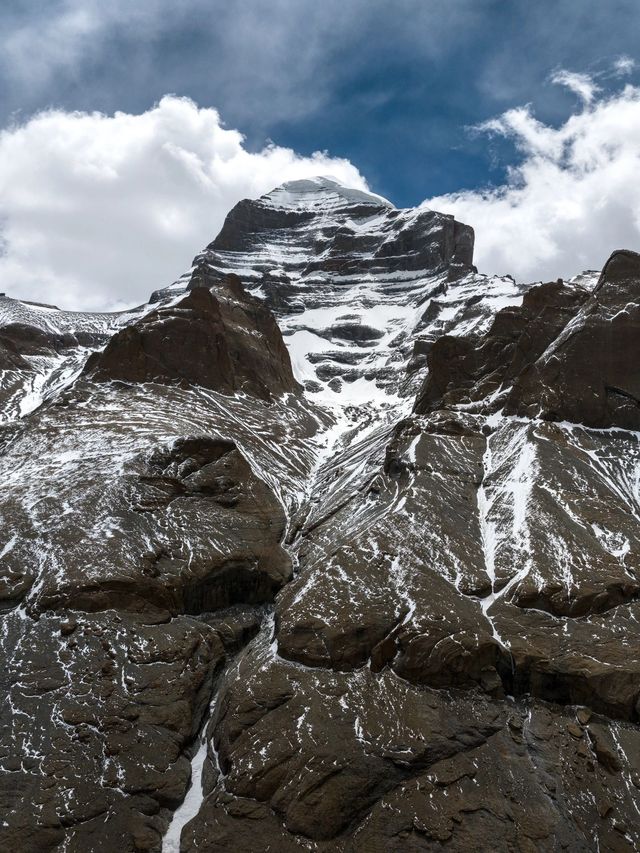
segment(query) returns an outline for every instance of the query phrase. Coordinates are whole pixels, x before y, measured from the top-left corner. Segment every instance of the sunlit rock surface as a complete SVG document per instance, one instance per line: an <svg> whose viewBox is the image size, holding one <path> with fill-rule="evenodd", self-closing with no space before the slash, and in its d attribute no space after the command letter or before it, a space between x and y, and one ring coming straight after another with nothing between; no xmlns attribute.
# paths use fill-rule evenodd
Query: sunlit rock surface
<svg viewBox="0 0 640 853"><path fill-rule="evenodd" d="M221 232L179 281L154 293L148 304L125 314L88 316L0 297L0 638L6 663L0 681L0 842L2 849L32 851L349 851L634 851L640 846L640 262L634 252L615 252L599 274L532 286L480 274L472 267L473 231L450 217L426 210L398 210L384 199L321 178L290 183L232 209Z"/></svg>

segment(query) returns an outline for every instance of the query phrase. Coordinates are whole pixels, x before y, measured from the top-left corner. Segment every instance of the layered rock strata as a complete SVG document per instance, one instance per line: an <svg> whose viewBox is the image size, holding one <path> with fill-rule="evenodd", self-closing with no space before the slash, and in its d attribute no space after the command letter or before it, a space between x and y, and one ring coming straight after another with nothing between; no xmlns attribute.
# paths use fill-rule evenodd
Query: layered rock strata
<svg viewBox="0 0 640 853"><path fill-rule="evenodd" d="M92 339L52 346L30 332L20 348L13 328L3 332L8 377L0 386L3 409L0 585L5 672L0 720L0 836L6 849L85 851L219 851L636 850L640 844L640 639L637 635L640 567L640 466L637 383L640 264L632 252L616 252L598 275L532 286L480 275L472 265L473 231L448 217L425 210L399 211L382 198L320 179L287 184L257 201L242 201L186 275L129 316L75 316L6 300L7 326L18 321L54 337L89 328Z"/></svg>

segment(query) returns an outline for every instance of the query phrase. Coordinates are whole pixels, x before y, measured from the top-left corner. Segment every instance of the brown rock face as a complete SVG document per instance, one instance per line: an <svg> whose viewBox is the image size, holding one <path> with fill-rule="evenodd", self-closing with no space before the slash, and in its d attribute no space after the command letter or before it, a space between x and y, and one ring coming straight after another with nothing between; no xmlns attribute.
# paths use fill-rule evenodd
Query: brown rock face
<svg viewBox="0 0 640 853"><path fill-rule="evenodd" d="M414 212L408 221L403 221L400 212L384 201L343 199L341 205L347 216L345 222L331 221L337 209L333 205L289 208L278 199L277 190L263 199L241 201L229 212L221 231L208 248L215 262L216 253L251 252L279 234L295 236L298 247L310 250L312 258L306 265L307 270L322 270L350 274L383 268L389 271L401 269L436 269L468 272L473 260L474 234L473 229L449 216L426 210ZM354 222L374 216L389 216L383 232L354 230ZM273 290L281 296L279 283L275 280ZM331 192L332 182L327 180L325 189ZM297 182L292 182L294 193Z"/></svg>
<svg viewBox="0 0 640 853"><path fill-rule="evenodd" d="M259 606L270 601L291 573L291 559L281 546L286 520L282 506L268 485L258 478L237 445L214 431L232 432L233 420L255 429L250 408L221 415L223 397L200 388L116 389L82 381L74 390L80 398L34 412L27 429L14 432L0 459L6 489L0 499L3 537L0 549L0 645L5 663L0 679L0 849L38 853L56 850L63 842L70 853L159 851L172 811L181 803L190 779L191 750L210 701L218 672L254 635L263 615ZM273 405L252 400L253 417L264 425L273 415L272 435L278 434Z"/></svg>
<svg viewBox="0 0 640 853"><path fill-rule="evenodd" d="M131 315L87 316L0 300L0 343L13 358L0 378L0 821L0 850L34 853L300 853L426 853L432 851L631 853L640 847L640 433L622 427L636 424L639 256L616 252L596 287L591 274L526 289L507 278L481 276L471 268L472 231L450 218L430 211L399 211L377 196L318 179L292 183L236 208L176 297L176 284ZM307 392L299 390L269 305L277 311ZM400 398L417 387L425 361L429 369L411 415ZM111 341L82 368L101 334Z"/></svg>
<svg viewBox="0 0 640 853"><path fill-rule="evenodd" d="M0 806L3 818L0 835L3 850L30 853L53 853L63 843L70 852L159 850L169 811L179 805L190 775L189 761L183 753L195 736L210 696L213 678L224 660L224 648L215 630L185 616L164 624L112 610L97 614L78 613L72 633L58 614L33 620L6 619L12 650L6 659L7 699L14 713L0 715Z"/></svg>
<svg viewBox="0 0 640 853"><path fill-rule="evenodd" d="M485 410L492 394L496 398L494 408L504 408L504 413L553 421L568 421L596 428L618 427L640 430L640 380L636 365L640 357L640 255L625 250L613 254L605 266L595 290L591 294L578 285L551 283L532 288L525 296L521 307L502 309L484 337L442 337L432 347L427 357L429 372L415 404L416 414L454 405L480 403Z"/></svg>
<svg viewBox="0 0 640 853"><path fill-rule="evenodd" d="M445 406L480 401L501 390L530 368L555 340L585 302L589 294L583 288L558 281L531 288L524 296L521 307L508 307L499 312L486 335L482 338L470 337L443 336L434 343L427 356L428 374L425 382L417 397L414 411L420 415Z"/></svg>
<svg viewBox="0 0 640 853"><path fill-rule="evenodd" d="M518 377L507 403L505 411L528 416L537 416L549 420L567 420L593 427L618 427L640 430L640 374L637 368L640 357L640 255L627 251L618 251L613 254L605 266L595 291L545 353Z"/></svg>
<svg viewBox="0 0 640 853"><path fill-rule="evenodd" d="M12 368L16 368L28 370L33 368L25 358L31 356L47 357L70 350L81 346L97 346L106 341L106 336L94 333L80 331L63 333L51 333L25 324L13 323L0 327L0 369L4 370Z"/></svg>
<svg viewBox="0 0 640 853"><path fill-rule="evenodd" d="M44 576L26 605L31 614L67 606L94 612L111 608L136 612L203 613L243 602L255 604L270 601L291 572L290 558L279 545L285 526L284 511L269 488L254 475L251 468L232 442L200 436L189 436L137 458L124 476L109 484L107 477L83 482L81 497L69 499L74 512L56 524L50 544L42 535L34 542L25 528L23 541L14 548L7 560L19 579L6 595L14 600L24 593L17 567L36 564L34 549L48 546L62 550L65 576ZM96 514L96 521L105 510L119 517L121 530L105 539L95 530L88 544L85 538L92 526L77 530L75 518ZM188 546L182 541L185 529L193 531Z"/></svg>
<svg viewBox="0 0 640 853"><path fill-rule="evenodd" d="M191 777L190 761L220 673L257 633L266 607L292 573L291 557L282 546L287 519L275 488L301 465L299 458L289 462L280 449L289 441L299 444L317 429L298 395L283 395L297 388L279 330L270 314L232 278L220 284L194 275L194 288L175 307L157 310L129 328L112 327L112 340L79 379L22 419L0 428L0 477L5 487L0 498L0 650L5 663L0 678L0 849L42 853L64 846L68 853L159 852L171 815L183 800ZM7 326L2 339L16 357L11 370L37 375L54 387L66 370L80 371L82 354L78 335L64 337ZM20 403L20 382L5 388ZM101 319L80 317L80 324L100 326ZM52 313L51 325L75 322Z"/></svg>
<svg viewBox="0 0 640 853"><path fill-rule="evenodd" d="M299 387L292 374L290 359L279 330L270 312L256 299L245 292L238 277L229 275L221 282L211 279L205 269L194 272L192 288L185 297L175 304L158 308L114 336L104 350L89 359L85 372L96 381L154 382L190 385L195 384L227 394L241 391L265 399L285 393L297 391Z"/></svg>

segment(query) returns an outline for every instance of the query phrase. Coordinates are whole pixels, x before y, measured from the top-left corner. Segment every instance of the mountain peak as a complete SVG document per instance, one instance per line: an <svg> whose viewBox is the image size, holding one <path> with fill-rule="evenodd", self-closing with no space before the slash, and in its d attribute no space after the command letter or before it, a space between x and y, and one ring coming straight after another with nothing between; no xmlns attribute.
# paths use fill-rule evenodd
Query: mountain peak
<svg viewBox="0 0 640 853"><path fill-rule="evenodd" d="M319 178L286 184L259 200L241 200L185 276L135 311L114 315L76 314L0 298L0 699L0 850L202 852L421 850L640 850L640 699L640 370L640 254L616 251L602 272L528 287L508 277L481 276L472 265L474 230L451 216L420 208L398 210L374 195Z"/></svg>
<svg viewBox="0 0 640 853"><path fill-rule="evenodd" d="M368 205L378 208L384 207L393 209L394 205L382 196L359 189L345 186L331 176L317 176L311 178L288 181L261 197L260 201L267 206L280 209L306 209L329 208L333 209L350 205Z"/></svg>

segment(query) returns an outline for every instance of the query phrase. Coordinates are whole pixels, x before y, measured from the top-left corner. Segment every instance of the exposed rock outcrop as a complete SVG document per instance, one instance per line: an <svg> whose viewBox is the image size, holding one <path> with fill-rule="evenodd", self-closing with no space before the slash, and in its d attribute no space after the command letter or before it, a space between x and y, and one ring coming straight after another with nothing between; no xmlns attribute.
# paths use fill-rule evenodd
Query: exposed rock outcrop
<svg viewBox="0 0 640 853"><path fill-rule="evenodd" d="M6 650L6 700L12 713L3 713L0 731L0 800L3 819L0 834L3 849L39 853L57 850L63 843L69 851L159 850L169 811L180 805L190 774L190 764L183 751L197 733L215 678L225 656L222 644L214 629L185 616L160 624L137 615L110 610L96 615L64 611L35 620L5 616L9 644Z"/></svg>
<svg viewBox="0 0 640 853"><path fill-rule="evenodd" d="M567 420L598 428L619 427L640 431L640 373L636 367L640 358L640 255L627 251L617 251L607 262L593 294L544 354L520 376L513 389L505 411L552 420Z"/></svg>
<svg viewBox="0 0 640 853"><path fill-rule="evenodd" d="M233 208L220 234L180 280L128 315L78 315L0 300L0 335L6 364L0 383L0 648L7 665L0 675L0 847L27 851L191 853L454 851L635 851L640 846L640 445L637 419L640 259L631 252L615 252L601 274L531 286L477 274L472 265L473 231L451 217L424 210L398 210L381 197L322 179L293 182Z"/></svg>
<svg viewBox="0 0 640 853"><path fill-rule="evenodd" d="M568 421L596 428L617 427L640 430L640 382L635 365L640 357L640 254L618 250L607 262L594 290L590 292L579 285L558 282L534 287L525 294L521 307L506 308L499 312L490 329L482 336L443 336L431 348L427 359L429 372L416 401L415 412L422 413L453 405L482 403L485 411L493 394L497 408L504 408L505 413L552 421Z"/></svg>
<svg viewBox="0 0 640 853"><path fill-rule="evenodd" d="M273 395L296 391L299 387L293 376L289 355L273 317L256 298L245 292L239 279L232 274L217 282L205 266L194 273L188 294L176 303L159 307L117 333L102 352L94 354L87 363L85 371L95 381L155 382L191 385L196 384L227 394L244 392L266 399Z"/></svg>
<svg viewBox="0 0 640 853"><path fill-rule="evenodd" d="M588 298L589 293L582 287L557 281L533 287L524 294L521 306L508 307L501 310L484 336L467 336L445 335L439 338L430 349L427 358L428 371L424 385L417 397L414 411L421 414L451 405L481 401L497 393L516 380L524 370L528 370L556 339Z"/></svg>

